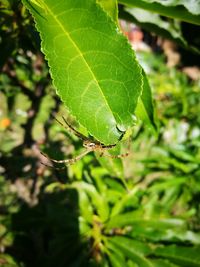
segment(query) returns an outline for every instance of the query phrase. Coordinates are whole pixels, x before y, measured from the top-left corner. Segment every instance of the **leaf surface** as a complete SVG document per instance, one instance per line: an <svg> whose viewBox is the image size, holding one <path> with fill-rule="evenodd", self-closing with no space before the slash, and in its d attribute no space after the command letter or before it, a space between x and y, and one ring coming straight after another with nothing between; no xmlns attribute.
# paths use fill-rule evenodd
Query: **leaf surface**
<svg viewBox="0 0 200 267"><path fill-rule="evenodd" d="M143 0L148 3L153 3L155 2L165 6L184 6L187 10L193 14L197 15L200 14L200 1L198 0L189 0L191 1L185 0Z"/></svg>
<svg viewBox="0 0 200 267"><path fill-rule="evenodd" d="M154 12L167 17L178 19L182 21L185 21L194 24L200 25L200 16L199 14L195 14L195 15L190 12L185 8L183 6L173 5L168 5L164 6L163 4L156 2L149 2L154 0L147 1L145 0L118 0L119 3L132 7L137 7ZM157 0L160 2L162 1ZM163 0L162 3L164 2ZM186 1L189 2L191 1Z"/></svg>
<svg viewBox="0 0 200 267"><path fill-rule="evenodd" d="M84 0L80 1L76 0L60 0L56 1L52 0L23 0L23 2L33 15L35 19L37 28L40 33L42 44L42 49L48 61L53 82L58 94L61 98L65 105L76 118L89 132L93 136L102 143L107 144L117 143L123 131L132 126L133 122L132 117L142 90L142 76L141 69L127 40L119 31L115 23L105 11L93 0Z"/></svg>
<svg viewBox="0 0 200 267"><path fill-rule="evenodd" d="M168 246L157 248L154 253L157 256L161 256L170 260L176 264L180 264L182 266L189 267L187 266L194 267L199 267L200 265L200 255L199 250L200 252L200 248L199 246L195 247L182 247L174 245L170 245L172 246Z"/></svg>
<svg viewBox="0 0 200 267"><path fill-rule="evenodd" d="M179 227L184 226L184 221L180 219L144 219L138 218L136 213L134 211L132 212L127 212L123 214L116 215L112 217L111 217L106 226L107 229L110 229L118 227L122 227L130 225L134 225L132 226L139 225L145 227L155 227L153 228L159 227L159 229L164 228L175 227Z"/></svg>
<svg viewBox="0 0 200 267"><path fill-rule="evenodd" d="M125 8L120 10L119 16L124 19L132 22L138 25L142 28L155 33L160 36L162 36L165 38L170 39L174 41L180 45L194 52L199 54L200 52L199 48L196 46L190 44L184 37L182 32L180 23L177 22L177 20L166 20L166 18L159 15L154 12L148 11L141 8L137 8L133 7L131 8Z"/></svg>
<svg viewBox="0 0 200 267"><path fill-rule="evenodd" d="M153 129L156 130L157 130L157 126L155 120L154 112L153 101L152 97L151 90L148 80L144 71L143 69L143 89L141 97L139 99L137 107L135 112L137 117L141 118L142 121L147 124L155 128Z"/></svg>
<svg viewBox="0 0 200 267"><path fill-rule="evenodd" d="M118 22L118 9L117 0L97 0L97 4L98 2L102 7L109 15L117 24Z"/></svg>
<svg viewBox="0 0 200 267"><path fill-rule="evenodd" d="M145 244L135 241L135 240L124 237L117 236L109 239L109 241L119 249L126 257L130 259L134 262L138 264L138 266L143 267L153 267L153 265L145 256L146 253L147 255L150 251L149 248Z"/></svg>

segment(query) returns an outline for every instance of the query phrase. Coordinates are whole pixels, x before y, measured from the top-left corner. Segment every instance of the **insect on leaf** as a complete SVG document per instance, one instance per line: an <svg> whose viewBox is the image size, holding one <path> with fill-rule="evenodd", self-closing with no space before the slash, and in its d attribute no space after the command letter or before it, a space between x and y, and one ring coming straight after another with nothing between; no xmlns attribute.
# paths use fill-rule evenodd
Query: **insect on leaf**
<svg viewBox="0 0 200 267"><path fill-rule="evenodd" d="M142 89L142 71L127 40L119 31L116 24L95 0L39 0L23 0L23 2L32 14L35 20L37 29L40 33L42 42L41 46L49 65L53 82L58 94L73 116L74 115L79 123L85 127L92 136L99 141L105 144L113 144L117 142L124 131L132 126L133 122L132 118Z"/></svg>

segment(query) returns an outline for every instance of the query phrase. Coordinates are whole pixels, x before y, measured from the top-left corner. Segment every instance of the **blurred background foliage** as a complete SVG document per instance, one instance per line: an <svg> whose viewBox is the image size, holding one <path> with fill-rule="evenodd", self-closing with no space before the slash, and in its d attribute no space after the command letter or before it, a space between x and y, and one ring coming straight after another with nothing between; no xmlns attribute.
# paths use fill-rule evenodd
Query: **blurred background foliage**
<svg viewBox="0 0 200 267"><path fill-rule="evenodd" d="M153 266L163 267L187 266L200 266L200 145L200 84L199 55L194 53L194 49L190 50L186 44L182 45L179 38L178 45L156 34L154 30L145 26L141 20L138 24L136 20L140 20L138 13L126 8L126 12L137 15L134 24L120 20L122 29L137 52L137 57L147 73L153 92L158 128L157 134L139 121L133 130L129 146L124 143L124 151L130 150L130 156L122 160L100 159L91 153L76 164L60 169L45 166L51 164L40 154L40 150L57 159L73 157L82 151L82 142L57 123L51 115L59 119L64 115L76 128L76 122L69 115L56 95L48 73L48 68L40 49L40 41L31 17L18 0L0 0L0 174L0 266L8 267L57 266L117 266L144 267ZM184 30L199 27L184 23ZM126 18L125 13L120 6L121 17ZM195 46L199 45L200 41L195 38Z"/></svg>

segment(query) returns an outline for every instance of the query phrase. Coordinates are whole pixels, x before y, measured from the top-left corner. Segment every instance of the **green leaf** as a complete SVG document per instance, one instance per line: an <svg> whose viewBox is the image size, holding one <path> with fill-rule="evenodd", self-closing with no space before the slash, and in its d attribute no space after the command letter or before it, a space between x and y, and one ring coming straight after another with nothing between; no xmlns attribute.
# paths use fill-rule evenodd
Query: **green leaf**
<svg viewBox="0 0 200 267"><path fill-rule="evenodd" d="M189 44L184 37L181 30L180 23L179 23L175 20L166 20L166 18L163 18L158 14L139 8L126 8L124 9L120 9L120 14L119 12L120 17L126 20L128 20L151 32L153 32L160 36L162 36L165 38L170 39L174 41L178 44L185 48L190 50L196 53L200 53L200 50L196 47L192 45Z"/></svg>
<svg viewBox="0 0 200 267"><path fill-rule="evenodd" d="M176 146L168 147L167 146L166 150L168 149L169 152L177 158L183 161L187 161L196 163L200 163L200 158L196 157L194 156L196 155L192 155L191 152L184 150L183 149L183 148L177 145Z"/></svg>
<svg viewBox="0 0 200 267"><path fill-rule="evenodd" d="M138 117L143 121L154 128L156 131L157 127L154 116L154 110L152 97L151 90L148 80L144 71L143 69L143 89L141 97L139 99L137 107L135 112L137 117Z"/></svg>
<svg viewBox="0 0 200 267"><path fill-rule="evenodd" d="M97 0L97 4L98 2L102 7L109 15L113 20L114 21L115 21L117 25L118 23L118 9L117 0Z"/></svg>
<svg viewBox="0 0 200 267"><path fill-rule="evenodd" d="M95 210L103 222L107 220L109 216L109 209L107 201L96 189L93 185L85 183L86 182L74 182L72 186L73 187L77 189L80 193L84 190L90 198ZM89 218L91 212L91 210L88 214L88 220L90 217Z"/></svg>
<svg viewBox="0 0 200 267"><path fill-rule="evenodd" d="M200 252L200 247L179 247L175 245L171 245L173 246L168 246L157 248L154 253L154 255L163 257L168 259L176 264L180 264L181 266L190 267L199 267L200 265L200 255L199 250Z"/></svg>
<svg viewBox="0 0 200 267"><path fill-rule="evenodd" d="M188 11L195 15L199 15L200 13L200 1L198 0L189 0L191 1L185 0L142 0L148 3L155 3L155 2L165 6L177 6L181 5L185 7Z"/></svg>
<svg viewBox="0 0 200 267"><path fill-rule="evenodd" d="M111 254L115 254L119 256L119 258L122 258L119 260L125 264L124 262L125 260L125 256L122 251L111 242L110 241L110 237L109 237L105 239L104 239L106 250L107 248L107 252L108 256Z"/></svg>
<svg viewBox="0 0 200 267"><path fill-rule="evenodd" d="M141 216L138 216L137 212L133 211L134 212L129 212L111 217L106 226L107 229L111 229L117 227L121 227L133 225L139 225L145 227L155 227L155 228L159 227L159 229L161 228L180 227L185 225L183 220L177 219L158 219L160 218L154 219L142 219Z"/></svg>
<svg viewBox="0 0 200 267"><path fill-rule="evenodd" d="M127 267L139 267L138 264L137 264L130 260L128 260L127 263Z"/></svg>
<svg viewBox="0 0 200 267"><path fill-rule="evenodd" d="M151 252L151 251L148 246L140 242L124 237L117 236L109 239L110 242L114 245L128 258L132 260L136 263L141 267L153 267L153 264L144 256L147 254Z"/></svg>
<svg viewBox="0 0 200 267"><path fill-rule="evenodd" d="M0 266L5 267L19 267L19 266L15 261L15 259L8 254L1 254L0 257Z"/></svg>
<svg viewBox="0 0 200 267"><path fill-rule="evenodd" d="M147 255L151 253L151 250L148 244L147 246L147 243L143 243L143 242L126 237L122 236L113 236L115 237L111 237L111 241L115 243L123 244L125 246L129 247L134 248L134 250L138 253L142 255Z"/></svg>
<svg viewBox="0 0 200 267"><path fill-rule="evenodd" d="M85 191L81 190L79 190L79 196L80 210L81 214L87 222L92 223L93 217L93 212L89 197L88 196ZM86 207L88 208L85 208Z"/></svg>
<svg viewBox="0 0 200 267"><path fill-rule="evenodd" d="M76 118L89 132L93 136L102 143L107 144L117 143L121 136L122 132L131 127L133 123L133 116L142 88L142 76L141 69L127 40L119 31L115 23L94 0L84 0L80 1L76 0L60 0L56 1L50 0L39 1L23 0L23 2L33 15L36 22L36 26L40 34L42 42L41 46L49 65L52 78L58 94L61 98L65 105Z"/></svg>
<svg viewBox="0 0 200 267"><path fill-rule="evenodd" d="M113 217L120 213L121 212L126 208L126 204L131 201L131 203L135 203L133 202L137 201L136 192L137 194L138 188L136 187L135 186L132 190L125 193L120 200L121 201L117 201L113 207L111 213L111 217Z"/></svg>
<svg viewBox="0 0 200 267"><path fill-rule="evenodd" d="M198 15L191 14L188 10L183 7L177 6L163 6L162 4L158 3L151 3L147 2L144 0L118 0L119 3L132 7L137 7L150 11L157 13L164 16L177 19L191 23L195 24L200 25L200 16Z"/></svg>
<svg viewBox="0 0 200 267"><path fill-rule="evenodd" d="M112 267L120 267L124 266L125 267L126 265L126 264L123 253L121 253L121 252L118 248L118 250L114 248L116 247L112 246L111 245L112 245L111 243L109 244L111 249L111 252L108 253L108 256L110 261L112 265ZM109 246L107 247L109 248Z"/></svg>
<svg viewBox="0 0 200 267"><path fill-rule="evenodd" d="M122 160L121 158L111 158L112 155L115 156L120 154L120 145L119 145L111 150L109 150L109 154L106 154L102 157L99 156L99 152L97 155L97 153L95 154L97 159L102 166L106 169L107 169L110 175L114 176L119 177L123 180L124 172Z"/></svg>
<svg viewBox="0 0 200 267"><path fill-rule="evenodd" d="M152 262L154 267L179 267L179 266L172 263L167 260L157 259L153 260L150 261Z"/></svg>

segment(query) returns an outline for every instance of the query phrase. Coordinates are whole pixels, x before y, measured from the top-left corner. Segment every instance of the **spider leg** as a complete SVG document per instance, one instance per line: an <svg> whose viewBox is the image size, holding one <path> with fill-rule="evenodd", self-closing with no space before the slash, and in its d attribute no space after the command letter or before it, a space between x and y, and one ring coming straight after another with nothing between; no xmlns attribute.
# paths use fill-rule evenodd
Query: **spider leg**
<svg viewBox="0 0 200 267"><path fill-rule="evenodd" d="M62 167L57 167L46 164L42 162L39 163L49 168L55 169L58 170L62 170L66 168L66 166Z"/></svg>
<svg viewBox="0 0 200 267"><path fill-rule="evenodd" d="M74 163L79 160L87 154L93 151L91 150L85 150L84 152L74 158L69 159L59 160L53 159L49 157L45 154L42 152L40 152L42 155L51 161L59 164L63 164L61 163L69 165Z"/></svg>
<svg viewBox="0 0 200 267"><path fill-rule="evenodd" d="M115 155L105 154L107 155L103 154L104 157L115 158L124 158L128 156L129 154L129 152L126 153L117 155Z"/></svg>
<svg viewBox="0 0 200 267"><path fill-rule="evenodd" d="M83 140L88 140L88 138L79 132L70 125L67 121L63 115L62 117L64 121L68 127L69 131L70 129L71 131L72 132L79 138Z"/></svg>
<svg viewBox="0 0 200 267"><path fill-rule="evenodd" d="M50 115L52 116L55 121L56 119L57 124L58 123L64 128L68 130L69 130L68 127L67 127L59 120L55 117L56 116Z"/></svg>
<svg viewBox="0 0 200 267"><path fill-rule="evenodd" d="M83 140L86 140L87 138L87 137L80 133L71 126L64 117L63 115L62 117L63 119L66 124L66 125L65 125L55 117L56 116L51 115L62 127L68 130L69 130L78 137ZM67 127L65 126L67 125Z"/></svg>

